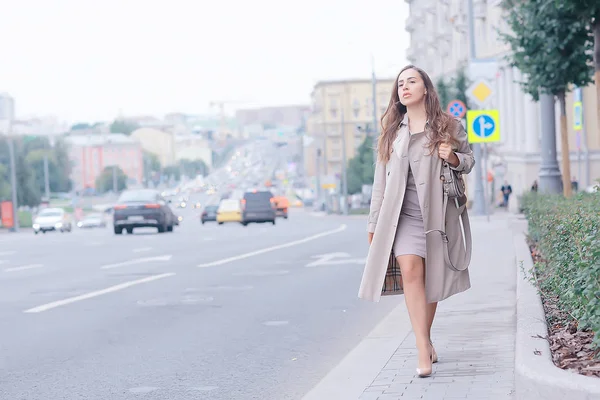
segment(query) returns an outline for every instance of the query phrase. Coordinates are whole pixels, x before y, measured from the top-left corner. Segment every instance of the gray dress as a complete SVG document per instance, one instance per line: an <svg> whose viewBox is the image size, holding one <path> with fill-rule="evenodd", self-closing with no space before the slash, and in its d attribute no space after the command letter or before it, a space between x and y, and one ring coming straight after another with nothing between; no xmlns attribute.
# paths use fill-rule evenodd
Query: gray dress
<svg viewBox="0 0 600 400"><path fill-rule="evenodd" d="M393 246L393 251L395 256L406 255L415 255L424 258L426 257L426 241L423 217L421 211L414 177L411 169L409 166L406 188L398 223ZM414 136L419 134L411 134L411 143Z"/></svg>

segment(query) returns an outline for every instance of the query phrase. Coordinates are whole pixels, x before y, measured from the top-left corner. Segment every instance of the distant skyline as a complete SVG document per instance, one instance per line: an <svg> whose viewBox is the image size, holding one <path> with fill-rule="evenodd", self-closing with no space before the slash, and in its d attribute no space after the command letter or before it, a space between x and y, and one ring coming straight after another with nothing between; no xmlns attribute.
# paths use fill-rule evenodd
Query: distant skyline
<svg viewBox="0 0 600 400"><path fill-rule="evenodd" d="M69 123L113 120L120 112L126 116L144 115L161 116L168 113L216 114L218 110L209 106L211 101L236 101L225 106L229 114L237 108L305 104L310 103L310 93L317 80L370 78L372 53L378 78L392 78L406 63L406 50L409 46L409 35L404 28L409 6L403 0L306 0L293 6L285 2L270 0L241 1L173 0L167 3L145 0L104 0L100 2L81 0L0 0L0 92L6 92L15 98L16 117L52 116Z"/></svg>

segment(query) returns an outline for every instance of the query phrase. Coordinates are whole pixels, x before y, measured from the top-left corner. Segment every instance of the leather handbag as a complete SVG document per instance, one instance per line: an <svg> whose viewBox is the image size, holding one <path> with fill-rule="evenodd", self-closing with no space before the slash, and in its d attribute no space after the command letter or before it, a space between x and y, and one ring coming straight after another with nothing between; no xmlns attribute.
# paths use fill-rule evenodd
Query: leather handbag
<svg viewBox="0 0 600 400"><path fill-rule="evenodd" d="M458 272L466 270L470 264L472 252L472 245L470 224L467 211L466 202L466 188L461 172L451 169L447 161L443 161L440 179L442 183L444 196L443 202L442 219L442 229L433 229L426 232L426 234L433 232L439 232L442 237L446 265L451 269ZM459 213L459 218L456 222L461 226L461 230L466 248L462 258L458 260L452 260L449 253L448 243L449 241L446 232L446 216L449 200L453 200ZM455 223L451 220L450 223Z"/></svg>

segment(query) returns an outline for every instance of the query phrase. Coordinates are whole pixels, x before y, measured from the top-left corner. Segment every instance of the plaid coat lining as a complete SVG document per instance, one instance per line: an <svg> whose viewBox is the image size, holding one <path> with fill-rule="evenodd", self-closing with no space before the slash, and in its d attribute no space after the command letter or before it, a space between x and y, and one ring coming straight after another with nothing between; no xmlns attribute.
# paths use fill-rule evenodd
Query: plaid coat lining
<svg viewBox="0 0 600 400"><path fill-rule="evenodd" d="M403 283L401 273L401 271L394 254L392 250L389 260L386 273L383 285L381 294L382 296L389 295L400 295L404 293L403 288Z"/></svg>

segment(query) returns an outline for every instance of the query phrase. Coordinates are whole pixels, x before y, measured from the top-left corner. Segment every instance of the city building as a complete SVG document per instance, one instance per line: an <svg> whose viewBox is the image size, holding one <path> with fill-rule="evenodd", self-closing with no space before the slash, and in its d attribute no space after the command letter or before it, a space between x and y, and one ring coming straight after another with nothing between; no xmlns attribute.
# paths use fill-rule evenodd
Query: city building
<svg viewBox="0 0 600 400"><path fill-rule="evenodd" d="M311 140L305 140L304 155L304 168L307 176L316 176L318 167L319 175L330 176L330 180L339 179L342 169L342 161L343 157L342 144L344 137L346 145L346 159L350 160L356 154L356 150L363 142L367 134L374 134L374 120L379 122L388 105L395 78L376 80L376 116L373 110L373 85L370 79L341 80L337 81L320 81L315 85L311 94L311 110L306 125L306 133Z"/></svg>
<svg viewBox="0 0 600 400"><path fill-rule="evenodd" d="M272 129L280 127L286 127L297 128L303 126L310 110L309 105L291 105L287 106L281 106L267 107L248 109L237 109L235 116L239 129L243 130L248 127L251 128L248 132L252 135L252 133L259 131L255 128L258 126L264 129Z"/></svg>
<svg viewBox="0 0 600 400"><path fill-rule="evenodd" d="M493 76L487 79L493 91L486 108L499 109L501 142L489 145L490 156L484 176L493 176L488 194L494 199L499 193L499 188L505 180L511 184L514 192L519 194L529 190L533 182L538 179L541 159L541 135L540 106L531 97L523 92L518 82L525 78L518 69L510 66L504 57L511 49L499 38L498 31L505 32L509 29L499 0L473 0L476 56L495 68ZM406 29L411 35L410 46L407 51L407 58L413 63L428 72L435 83L440 78L453 78L459 69L468 68L469 50L469 31L467 2L462 0L406 0L411 7L406 22ZM579 187L590 187L600 176L600 138L596 112L596 89L593 84L581 90L581 99L583 106L583 131L577 134L574 130L573 111L574 95L572 91L567 97L567 123L569 134L570 164L571 174L579 183ZM556 101L556 134L559 165L562 157L560 134L560 109ZM472 183L474 178L472 173L469 178Z"/></svg>
<svg viewBox="0 0 600 400"><path fill-rule="evenodd" d="M27 136L40 136L49 138L52 141L69 131L69 125L63 122L60 122L56 117L48 116L46 117L39 117L14 120L12 124L12 132L14 135Z"/></svg>
<svg viewBox="0 0 600 400"><path fill-rule="evenodd" d="M96 180L106 167L117 166L128 176L128 186L134 186L143 183L143 155L141 145L134 139L123 134L109 134L93 135L85 134L83 135L71 135L66 137L66 141L69 145L69 159L71 163L71 179L75 189L80 191L96 187Z"/></svg>
<svg viewBox="0 0 600 400"><path fill-rule="evenodd" d="M187 159L192 161L201 160L210 168L212 165L212 150L207 139L201 135L193 134L177 134L177 130L161 130L153 128L140 128L131 133L131 137L140 144L142 148L146 151L156 155L163 167L175 165L178 160Z"/></svg>

